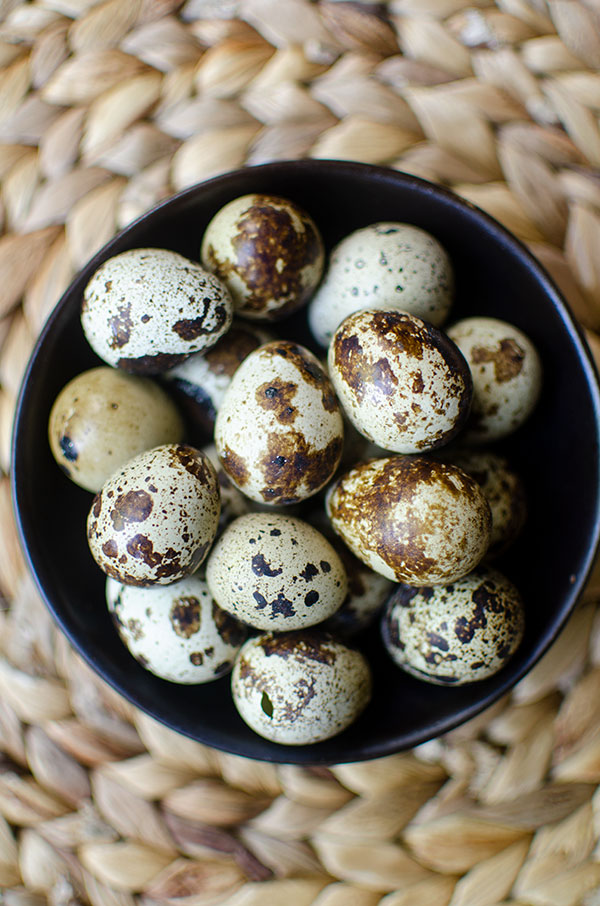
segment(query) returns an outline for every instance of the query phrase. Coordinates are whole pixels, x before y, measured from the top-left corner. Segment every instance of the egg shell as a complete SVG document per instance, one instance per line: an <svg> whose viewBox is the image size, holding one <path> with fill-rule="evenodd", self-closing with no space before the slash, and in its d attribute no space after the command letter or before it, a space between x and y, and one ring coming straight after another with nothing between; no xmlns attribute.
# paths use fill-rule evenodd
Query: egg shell
<svg viewBox="0 0 600 906"><path fill-rule="evenodd" d="M454 466L419 457L388 457L361 464L339 479L327 493L326 506L333 527L354 554L372 569L389 579L418 586L452 583L470 572L482 559L489 545L491 526L490 508L481 490L473 478Z"/></svg>
<svg viewBox="0 0 600 906"><path fill-rule="evenodd" d="M204 560L215 536L219 520L220 500L215 470L204 454L188 445L163 445L135 457L107 481L95 498L87 520L88 543L93 557L106 574L125 584L143 586L157 584L169 584L193 572Z"/></svg>
<svg viewBox="0 0 600 906"><path fill-rule="evenodd" d="M372 684L369 665L361 653L335 640L325 633L305 631L275 635L270 633L249 640L241 649L232 674L232 692L235 705L243 720L258 734L275 742L287 745L312 744L332 737L348 727L362 712L369 702Z"/></svg>
<svg viewBox="0 0 600 906"><path fill-rule="evenodd" d="M472 317L458 322L448 329L448 335L458 346L468 362L473 380L473 400L470 418L463 438L465 442L480 443L497 440L511 434L528 418L537 403L542 388L542 369L539 356L534 346L524 333L514 326L498 319L483 317Z"/></svg>
<svg viewBox="0 0 600 906"><path fill-rule="evenodd" d="M394 309L413 314L439 327L444 323L452 303L454 288L453 272L447 253L433 236L420 228L409 224L393 222L379 222L355 231L345 238L333 249L324 279L309 305L309 326L317 341L324 346L328 345L335 330L344 319L354 312L365 308L389 310Z"/></svg>
<svg viewBox="0 0 600 906"><path fill-rule="evenodd" d="M245 495L256 501L271 504L292 504L316 494L332 477L340 460L343 444L343 422L339 406L328 377L313 354L296 343L282 340L267 344L249 355L236 371L217 415L214 438L219 457L228 476Z"/></svg>
<svg viewBox="0 0 600 906"><path fill-rule="evenodd" d="M382 624L384 644L395 662L407 672L430 683L459 685L482 680L498 672L514 654L523 637L525 621L523 604L517 588L498 571L487 568L480 568L451 585L426 588L398 587L387 605Z"/></svg>
<svg viewBox="0 0 600 906"><path fill-rule="evenodd" d="M104 262L93 275L85 288L81 312L81 322L87 340L99 357L109 365L140 374L160 373L174 366L191 354L212 346L228 329L232 321L233 305L226 287L213 275L196 263L174 252L164 249L143 248L126 251Z"/></svg>
<svg viewBox="0 0 600 906"><path fill-rule="evenodd" d="M475 450L448 451L448 460L475 479L481 488L490 506L492 517L492 528L490 546L486 555L488 559L498 556L506 551L517 539L525 523L527 515L527 505L525 488L521 479L510 467L508 461L494 452L475 449Z"/></svg>
<svg viewBox="0 0 600 906"><path fill-rule="evenodd" d="M449 442L462 428L468 416L472 398L472 383L468 365L455 344L436 328L417 317L398 311L363 310L350 315L337 329L330 344L328 358L329 374L340 403L357 430L370 440L384 449L406 454L424 452Z"/></svg>
<svg viewBox="0 0 600 906"><path fill-rule="evenodd" d="M175 405L161 388L150 380L107 367L99 367L79 374L63 388L54 402L49 418L49 439L52 452L57 463L74 482L89 491L97 492L111 475L133 457L158 445L179 442L183 435L183 422Z"/></svg>
<svg viewBox="0 0 600 906"><path fill-rule="evenodd" d="M247 635L247 628L219 608L213 601L205 581L196 574L167 586L156 586L149 588L126 586L108 577L106 585L106 597L108 608L121 638L130 652L143 667L161 678L176 683L195 684L213 681L231 671L237 654Z"/></svg>
<svg viewBox="0 0 600 906"><path fill-rule="evenodd" d="M318 228L310 216L292 201L276 196L255 194L240 197L230 202L213 217L204 234L201 250L201 259L204 265L223 280L231 293L237 313L247 318L277 320L290 314L307 302L320 280L324 265L324 247Z"/></svg>
<svg viewBox="0 0 600 906"><path fill-rule="evenodd" d="M251 352L273 339L267 332L252 325L234 322L231 328L218 340L216 344L204 352L192 355L179 365L164 374L164 377L193 428L209 434L213 432L216 415L231 381L233 375L241 363Z"/></svg>
<svg viewBox="0 0 600 906"><path fill-rule="evenodd" d="M220 607L255 628L279 631L305 628L320 622L330 616L340 607L346 596L348 584L344 567L336 551L319 531L300 519L281 514L251 513L233 520L216 543L207 561L206 576L211 593Z"/></svg>

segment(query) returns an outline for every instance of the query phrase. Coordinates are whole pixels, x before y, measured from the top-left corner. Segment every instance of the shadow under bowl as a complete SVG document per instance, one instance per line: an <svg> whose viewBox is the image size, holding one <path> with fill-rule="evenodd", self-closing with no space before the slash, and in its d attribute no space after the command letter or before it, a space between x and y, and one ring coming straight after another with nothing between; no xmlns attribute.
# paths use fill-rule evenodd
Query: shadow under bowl
<svg viewBox="0 0 600 906"><path fill-rule="evenodd" d="M243 756L286 763L329 764L378 757L417 745L470 719L509 690L531 668L552 643L573 608L587 576L598 543L600 472L600 398L594 366L579 329L553 282L524 246L493 219L447 190L397 171L348 162L304 160L263 165L232 172L191 188L159 205L113 238L76 277L45 324L29 363L17 405L12 450L12 490L20 535L31 569L46 603L67 637L98 674L137 706L170 727L201 742ZM79 323L83 288L102 261L129 248L149 246L171 248L197 261L202 234L213 215L232 198L254 192L282 195L303 205L320 227L328 250L345 235L374 221L393 220L416 224L433 234L448 250L456 275L456 297L451 320L473 315L492 316L514 323L534 341L545 369L542 397L532 417L502 447L526 484L530 514L521 540L499 566L523 593L527 615L527 632L518 653L502 671L484 682L449 688L426 684L399 670L384 653L376 627L359 642L374 667L374 699L359 720L341 735L315 745L292 747L274 744L254 734L240 719L231 700L228 677L207 685L181 686L158 679L138 665L118 638L104 603L104 576L96 566L87 547L85 524L92 497L64 476L51 456L46 433L50 409L61 388L79 372L101 364L86 342ZM282 334L310 344L304 312L281 324Z"/></svg>

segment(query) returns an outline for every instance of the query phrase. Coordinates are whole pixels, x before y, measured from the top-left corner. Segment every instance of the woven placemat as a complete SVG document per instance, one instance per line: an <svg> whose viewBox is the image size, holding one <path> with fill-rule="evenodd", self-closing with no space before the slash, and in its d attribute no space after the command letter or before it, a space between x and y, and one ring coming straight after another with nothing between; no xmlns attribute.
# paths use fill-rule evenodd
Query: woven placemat
<svg viewBox="0 0 600 906"><path fill-rule="evenodd" d="M448 185L501 220L533 249L561 286L598 354L600 319L600 6L596 0L396 0L385 3L291 0L43 0L27 3L0 0L0 463L8 473L11 419L18 387L34 338L72 275L116 230L172 192L240 164L311 155L383 163ZM23 565L13 522L7 478L0 485L0 897L5 906L163 906L376 906L490 906L501 903L565 906L600 905L600 620L600 569L556 645L511 696L465 727L411 752L367 763L314 770L257 763L217 752L178 736L135 710L95 677L56 630Z"/></svg>

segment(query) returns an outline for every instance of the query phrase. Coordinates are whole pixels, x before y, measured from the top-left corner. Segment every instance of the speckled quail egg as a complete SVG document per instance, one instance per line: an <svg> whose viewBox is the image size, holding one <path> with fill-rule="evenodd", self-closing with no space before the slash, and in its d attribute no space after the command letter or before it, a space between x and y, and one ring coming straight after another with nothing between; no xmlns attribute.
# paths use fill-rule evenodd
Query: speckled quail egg
<svg viewBox="0 0 600 906"><path fill-rule="evenodd" d="M183 434L183 424L177 408L161 388L149 379L131 375L108 367L99 367L79 374L63 388L53 404L49 421L49 443L56 462L73 481L87 490L97 492L111 475L129 460L143 451L162 444L179 442Z"/></svg>
<svg viewBox="0 0 600 906"><path fill-rule="evenodd" d="M421 452L443 445L461 430L468 416L472 394L472 383L468 365L456 345L432 325L412 315L397 311L363 310L350 315L337 329L330 344L328 357L329 375L343 409L358 431L384 449L406 454Z"/></svg>
<svg viewBox="0 0 600 906"><path fill-rule="evenodd" d="M241 323L234 324L224 336L213 346L205 352L192 355L179 365L164 374L166 380L178 403L187 416L191 426L209 434L213 432L216 415L231 381L233 375L243 360L254 350L273 339L268 333L253 325Z"/></svg>
<svg viewBox="0 0 600 906"><path fill-rule="evenodd" d="M333 614L341 605L347 595L347 577L340 557L322 534L306 522L297 518L274 513L250 513L231 522L213 548L207 561L206 576L211 593L220 607L253 627L277 631L299 629L317 624Z"/></svg>
<svg viewBox="0 0 600 906"><path fill-rule="evenodd" d="M338 734L356 720L369 702L372 684L369 665L361 653L335 640L327 634L315 631L275 634L270 633L248 640L241 649L232 673L232 692L235 705L242 719L258 734L275 742L288 745L300 745L316 743Z"/></svg>
<svg viewBox="0 0 600 906"><path fill-rule="evenodd" d="M329 379L312 353L295 343L283 340L267 344L249 355L236 371L217 415L214 435L215 445L224 468L237 487L252 500L271 504L292 504L316 494L332 477L340 460L343 444L343 424L339 406Z"/></svg>
<svg viewBox="0 0 600 906"><path fill-rule="evenodd" d="M501 320L485 317L471 317L458 322L448 330L448 335L458 346L468 362L473 377L473 399L471 415L464 437L465 441L479 443L500 439L513 432L526 420L533 410L541 393L542 377L541 363L537 351L526 335L516 327Z"/></svg>
<svg viewBox="0 0 600 906"><path fill-rule="evenodd" d="M324 249L319 230L310 216L292 201L276 196L255 194L240 197L230 202L213 217L207 228L202 241L201 258L204 265L224 281L231 294L238 314L248 318L277 320L290 314L306 303L319 283L324 265Z"/></svg>
<svg viewBox="0 0 600 906"><path fill-rule="evenodd" d="M404 585L396 589L387 606L382 623L384 643L393 660L406 671L430 683L459 685L485 679L500 670L517 650L523 636L525 620L522 599L516 587L498 571L480 567L467 576L450 585L416 588Z"/></svg>
<svg viewBox="0 0 600 906"><path fill-rule="evenodd" d="M491 451L475 450L463 450L454 452L449 450L445 461L451 462L476 480L489 503L492 516L492 527L490 545L486 557L490 558L498 556L509 548L519 535L526 521L527 507L525 490L522 480L510 467L506 459Z"/></svg>
<svg viewBox="0 0 600 906"><path fill-rule="evenodd" d="M126 586L108 577L106 585L106 596L108 607L121 639L138 662L149 671L165 680L187 684L206 683L219 678L231 670L237 654L247 635L247 628L222 610L214 603L205 581L196 574L182 579L170 585L147 588Z"/></svg>
<svg viewBox="0 0 600 906"><path fill-rule="evenodd" d="M227 289L215 276L181 255L165 249L144 248L129 250L105 261L96 271L85 288L81 312L81 322L87 340L98 356L108 364L131 372L149 374L162 372L174 366L191 354L211 347L228 329L232 320L233 305Z"/></svg>
<svg viewBox="0 0 600 906"><path fill-rule="evenodd" d="M214 539L219 520L220 500L215 470L205 455L190 446L178 444L159 446L132 459L109 479L95 498L87 520L88 543L93 557L106 574L125 584L143 586L157 584L169 584L193 572L202 563Z"/></svg>
<svg viewBox="0 0 600 906"><path fill-rule="evenodd" d="M327 492L326 507L334 529L357 557L374 570L391 580L419 586L450 583L469 573L482 559L489 545L491 526L491 515L488 503L476 481L457 467L420 457L402 457L398 456L369 461L353 469L338 480Z"/></svg>
<svg viewBox="0 0 600 906"><path fill-rule="evenodd" d="M444 323L452 302L454 285L453 272L447 253L434 237L418 227L403 223L379 222L358 230L343 239L332 251L326 275L309 305L309 325L316 340L324 346L328 345L335 330L348 315L365 308L406 311L439 327Z"/></svg>

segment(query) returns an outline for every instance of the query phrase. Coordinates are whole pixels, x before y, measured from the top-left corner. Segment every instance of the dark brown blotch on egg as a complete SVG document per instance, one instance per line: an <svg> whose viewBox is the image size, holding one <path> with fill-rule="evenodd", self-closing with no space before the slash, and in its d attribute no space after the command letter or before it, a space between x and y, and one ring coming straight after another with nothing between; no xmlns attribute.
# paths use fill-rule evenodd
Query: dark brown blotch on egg
<svg viewBox="0 0 600 906"><path fill-rule="evenodd" d="M196 597L186 596L175 600L172 606L169 614L169 618L174 631L177 635L183 638L189 638L199 630L201 613L199 600Z"/></svg>
<svg viewBox="0 0 600 906"><path fill-rule="evenodd" d="M305 630L301 633L279 633L275 635L267 635L260 639L259 644L267 657L275 656L286 660L291 656L305 658L323 664L334 665L336 656L335 649L329 643L331 639L327 634Z"/></svg>
<svg viewBox="0 0 600 906"><path fill-rule="evenodd" d="M478 563L487 548L491 526L491 518L488 504L475 481L459 469L421 457L389 457L362 464L343 477L332 490L327 499L328 510L334 529L362 561L389 578L417 585L426 585L443 580L437 571L448 569L448 580L461 570L463 560L466 572ZM454 509L451 523L449 513L450 506Z"/></svg>

